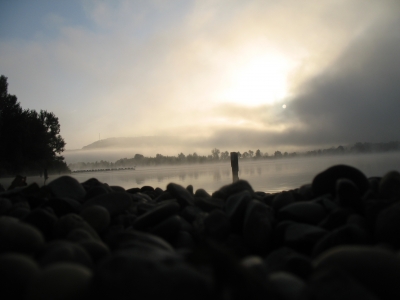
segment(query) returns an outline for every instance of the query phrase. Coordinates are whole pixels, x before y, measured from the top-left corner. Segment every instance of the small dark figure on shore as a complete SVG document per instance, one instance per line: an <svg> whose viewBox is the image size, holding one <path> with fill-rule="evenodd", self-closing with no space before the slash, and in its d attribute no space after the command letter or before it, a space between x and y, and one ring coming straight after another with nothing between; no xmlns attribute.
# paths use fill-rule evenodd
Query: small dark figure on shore
<svg viewBox="0 0 400 300"><path fill-rule="evenodd" d="M20 175L17 175L13 181L12 182L8 189L9 190L11 190L17 187L27 186L26 179L27 178Z"/></svg>

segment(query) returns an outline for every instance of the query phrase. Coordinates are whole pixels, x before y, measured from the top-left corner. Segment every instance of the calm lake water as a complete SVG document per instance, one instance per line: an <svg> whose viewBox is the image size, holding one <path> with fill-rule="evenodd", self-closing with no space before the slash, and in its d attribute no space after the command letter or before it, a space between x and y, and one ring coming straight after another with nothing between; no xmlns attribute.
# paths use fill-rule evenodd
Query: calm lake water
<svg viewBox="0 0 400 300"><path fill-rule="evenodd" d="M374 176L382 176L390 170L400 171L400 152L395 153L373 154L326 157L294 158L274 160L239 161L239 178L249 181L255 191L274 192L296 188L304 184L311 183L315 175L333 165L344 164L353 166L361 170L367 177ZM230 161L225 163L147 167L138 167L134 170L105 172L73 173L70 175L81 182L94 177L105 183L122 186L126 189L148 185L165 189L168 183L173 182L184 186L193 185L194 190L202 188L211 193L218 190L221 186L232 183L232 175ZM43 178L35 177L27 177L27 183L36 182L43 185ZM0 179L1 184L5 187L9 185L12 179ZM49 182L59 176L50 176Z"/></svg>

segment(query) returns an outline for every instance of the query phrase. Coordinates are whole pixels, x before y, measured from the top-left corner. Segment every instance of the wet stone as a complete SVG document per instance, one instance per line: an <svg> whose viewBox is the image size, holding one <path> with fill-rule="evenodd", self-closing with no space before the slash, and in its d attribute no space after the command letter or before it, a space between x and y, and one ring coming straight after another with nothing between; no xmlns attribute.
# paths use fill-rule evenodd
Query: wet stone
<svg viewBox="0 0 400 300"><path fill-rule="evenodd" d="M2 216L0 219L0 253L13 252L29 254L33 254L41 248L44 244L44 238L42 233L37 229L31 225L22 222L15 218L7 216Z"/></svg>
<svg viewBox="0 0 400 300"><path fill-rule="evenodd" d="M369 241L368 237L367 232L356 225L345 225L330 232L325 236L318 241L313 250L312 256L315 257L327 250L334 247L344 245L366 245Z"/></svg>
<svg viewBox="0 0 400 300"><path fill-rule="evenodd" d="M311 202L296 202L298 203L293 203L286 206L282 208L278 211L278 219L283 220L290 220L302 223L313 224L311 225L316 225L322 221L327 215L326 211L321 205Z"/></svg>
<svg viewBox="0 0 400 300"><path fill-rule="evenodd" d="M210 292L207 279L202 275L190 267L177 257L173 255L150 255L134 253L118 253L100 262L98 270L94 277L94 286L98 294L94 296L102 299L190 299L206 299L210 297Z"/></svg>
<svg viewBox="0 0 400 300"><path fill-rule="evenodd" d="M0 196L0 216L5 215L11 210L12 206L12 204L10 200L6 198L1 198Z"/></svg>
<svg viewBox="0 0 400 300"><path fill-rule="evenodd" d="M390 206L384 209L379 213L377 217L376 222L374 233L374 240L379 243L386 243L392 246L394 249L399 250L400 248L400 202Z"/></svg>
<svg viewBox="0 0 400 300"><path fill-rule="evenodd" d="M46 207L50 207L55 213L58 217L64 216L64 215L72 213L78 213L81 209L81 204L77 201L72 199L64 198L53 198L48 201L47 201L45 205Z"/></svg>
<svg viewBox="0 0 400 300"><path fill-rule="evenodd" d="M211 195L203 189L199 188L201 189L197 189L194 195L196 197L207 198L211 198Z"/></svg>
<svg viewBox="0 0 400 300"><path fill-rule="evenodd" d="M39 264L44 267L51 265L55 263L63 262L74 263L79 264L86 267L91 268L93 267L93 262L89 254L81 246L76 243L71 242L66 240L55 240L48 243L38 253L36 257Z"/></svg>
<svg viewBox="0 0 400 300"><path fill-rule="evenodd" d="M400 173L397 171L390 171L380 180L379 185L379 194L383 197L387 199L391 199L393 198L399 200L400 200Z"/></svg>
<svg viewBox="0 0 400 300"><path fill-rule="evenodd" d="M24 222L33 226L41 231L46 240L50 240L53 236L53 233L54 227L58 219L55 214L45 209L39 208L38 208L34 210L23 219Z"/></svg>
<svg viewBox="0 0 400 300"><path fill-rule="evenodd" d="M84 199L86 192L82 185L74 178L67 176L62 176L57 178L50 182L47 186L51 191L57 198L70 198L78 201L82 201Z"/></svg>
<svg viewBox="0 0 400 300"><path fill-rule="evenodd" d="M169 217L161 222L160 222L151 229L150 232L151 233L164 239L169 242L174 238L181 229L182 226L181 221L181 217L177 215L174 215Z"/></svg>
<svg viewBox="0 0 400 300"><path fill-rule="evenodd" d="M194 195L194 190L192 185L188 185L186 188L187 191L192 195Z"/></svg>
<svg viewBox="0 0 400 300"><path fill-rule="evenodd" d="M81 184L86 191L87 191L95 187L101 186L105 186L106 185L102 183L96 178L91 178L82 183Z"/></svg>
<svg viewBox="0 0 400 300"><path fill-rule="evenodd" d="M137 218L133 224L136 229L142 230L146 228L151 227L161 222L167 218L178 213L180 209L179 204L173 201L165 201L155 206L142 215Z"/></svg>
<svg viewBox="0 0 400 300"><path fill-rule="evenodd" d="M230 221L233 232L239 232L242 230L244 218L247 206L250 202L252 198L250 192L246 190L239 193L231 195L226 201L225 206L225 211Z"/></svg>
<svg viewBox="0 0 400 300"><path fill-rule="evenodd" d="M93 227L88 224L82 217L76 214L69 214L62 217L58 220L54 226L54 236L55 238L59 238L61 239L66 237L72 230L77 229L82 229L86 231L91 235L93 239L100 240L99 236Z"/></svg>
<svg viewBox="0 0 400 300"><path fill-rule="evenodd" d="M285 228L284 232L283 241L284 245L290 247L303 254L310 255L312 250L317 242L329 232L319 227L307 224L302 223L298 223L292 222Z"/></svg>
<svg viewBox="0 0 400 300"><path fill-rule="evenodd" d="M358 188L351 180L347 179L339 179L336 183L336 197L338 202L341 207L348 208L346 207L352 208L357 210L361 210L362 203L361 202L361 194Z"/></svg>
<svg viewBox="0 0 400 300"><path fill-rule="evenodd" d="M230 233L230 224L229 220L227 216L222 210L217 209L215 210L214 210L204 218L203 222L204 226L204 232L207 236L220 241L226 240L228 236Z"/></svg>
<svg viewBox="0 0 400 300"><path fill-rule="evenodd" d="M295 275L301 278L306 279L312 273L313 269L312 262L309 257L299 253L292 249L288 247L280 247L272 252L266 257L265 262L266 268L268 273L280 272L281 271L290 273Z"/></svg>
<svg viewBox="0 0 400 300"><path fill-rule="evenodd" d="M27 300L51 300L55 299L70 300L81 300L88 299L89 297L90 286L93 275L91 270L79 264L65 263L57 263L46 268L36 277L27 293Z"/></svg>
<svg viewBox="0 0 400 300"><path fill-rule="evenodd" d="M114 192L119 192L124 193L125 191L125 189L123 187L119 186L110 186L111 190Z"/></svg>
<svg viewBox="0 0 400 300"><path fill-rule="evenodd" d="M84 200L85 201L89 199L93 198L97 196L109 193L109 191L105 186L101 185L97 186L96 186L89 189L86 194Z"/></svg>
<svg viewBox="0 0 400 300"><path fill-rule="evenodd" d="M162 251L167 252L174 252L174 250L168 242L161 238L153 234L145 232L134 230L126 230L122 231L111 233L105 237L105 241L109 248L113 251L124 249L129 249L141 247L149 251L149 249Z"/></svg>
<svg viewBox="0 0 400 300"><path fill-rule="evenodd" d="M336 184L337 180L344 178L348 179L354 183L362 195L369 189L369 182L365 175L360 171L353 167L345 165L337 165L331 167L320 173L315 176L312 183L312 187L314 196L320 196L326 194L336 195Z"/></svg>
<svg viewBox="0 0 400 300"><path fill-rule="evenodd" d="M212 194L212 197L221 199L226 200L231 196L238 193L246 191L251 195L255 192L254 191L250 184L247 181L243 180L239 180L231 184L227 185L226 185L222 187L217 191Z"/></svg>
<svg viewBox="0 0 400 300"><path fill-rule="evenodd" d="M268 291L278 299L287 300L298 300L300 295L304 294L307 286L303 280L296 276L290 273L284 272L276 272L269 275L267 279L267 285Z"/></svg>
<svg viewBox="0 0 400 300"><path fill-rule="evenodd" d="M322 270L314 273L309 282L309 285L307 289L307 293L308 299L322 300L331 299L352 300L356 299L375 300L379 300L382 298L377 298L374 294L350 275L347 273L335 268L330 268L332 269Z"/></svg>
<svg viewBox="0 0 400 300"><path fill-rule="evenodd" d="M215 209L222 209L224 204L222 200L217 198L205 197L196 197L195 195L194 200L195 205L202 209L202 210L206 212L210 212L214 210Z"/></svg>
<svg viewBox="0 0 400 300"><path fill-rule="evenodd" d="M194 205L194 199L192 194L183 187L177 184L173 183L169 183L167 186L167 190L178 202L181 207L185 207L189 205Z"/></svg>
<svg viewBox="0 0 400 300"><path fill-rule="evenodd" d="M283 192L276 194L274 197L271 205L274 210L277 211L278 211L284 207L295 202L295 198L292 192L287 191L283 191Z"/></svg>
<svg viewBox="0 0 400 300"><path fill-rule="evenodd" d="M269 207L266 205L256 200L252 200L247 206L245 216L244 215L243 235L244 241L246 245L253 253L265 255L266 251L270 248L271 244L272 233L272 229L269 216Z"/></svg>
<svg viewBox="0 0 400 300"><path fill-rule="evenodd" d="M400 278L400 258L391 252L377 248L362 246L339 246L323 253L318 258L313 261L317 271L322 270L327 270L331 268L339 269L351 276L364 287L372 292L379 299L400 299L400 287L398 284L398 278Z"/></svg>
<svg viewBox="0 0 400 300"><path fill-rule="evenodd" d="M323 228L327 230L332 230L342 226L346 224L347 220L351 213L348 209L338 208L332 211L331 211L329 215L323 220L319 223L319 227Z"/></svg>
<svg viewBox="0 0 400 300"><path fill-rule="evenodd" d="M21 299L25 299L27 289L31 283L40 273L40 269L37 263L30 257L26 255L15 253L6 253L4 254L0 254L0 274L1 290L2 294L1 298L9 300Z"/></svg>
<svg viewBox="0 0 400 300"><path fill-rule="evenodd" d="M112 217L121 213L130 207L132 204L131 196L125 192L111 192L111 193L100 195L95 197L88 200L82 204L81 211L92 205L97 205L101 206L105 208L109 211L111 217Z"/></svg>
<svg viewBox="0 0 400 300"><path fill-rule="evenodd" d="M83 209L80 213L80 215L96 232L100 234L101 233L109 226L110 222L110 215L108 211L105 207L97 205L93 205Z"/></svg>

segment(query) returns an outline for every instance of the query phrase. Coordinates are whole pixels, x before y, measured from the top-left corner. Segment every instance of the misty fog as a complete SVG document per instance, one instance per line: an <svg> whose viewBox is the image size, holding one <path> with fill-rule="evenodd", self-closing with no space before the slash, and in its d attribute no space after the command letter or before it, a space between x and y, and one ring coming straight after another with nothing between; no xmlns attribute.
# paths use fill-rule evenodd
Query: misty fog
<svg viewBox="0 0 400 300"><path fill-rule="evenodd" d="M255 191L276 192L297 188L304 184L311 183L315 175L329 167L336 164L346 164L360 169L367 177L382 176L400 165L400 152L352 155L292 158L271 160L257 160L239 161L239 178L246 180L250 183ZM95 177L106 184L122 186L126 189L148 185L165 189L168 183L173 182L184 186L193 185L194 190L202 188L211 193L218 190L221 186L232 183L232 174L230 161L223 163L164 166L138 167L134 170L100 172L72 173L71 175L79 181L83 182L90 178ZM26 182L31 183L35 181L39 184L43 185L43 178L37 177L28 177ZM2 178L0 183L7 187L13 178ZM58 176L51 176L47 182L54 180Z"/></svg>

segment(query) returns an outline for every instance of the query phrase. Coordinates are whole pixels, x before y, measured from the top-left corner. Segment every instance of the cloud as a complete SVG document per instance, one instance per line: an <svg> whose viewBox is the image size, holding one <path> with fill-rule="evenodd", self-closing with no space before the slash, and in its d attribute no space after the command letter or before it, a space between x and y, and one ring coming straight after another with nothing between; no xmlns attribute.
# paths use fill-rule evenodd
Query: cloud
<svg viewBox="0 0 400 300"><path fill-rule="evenodd" d="M57 23L58 34L27 40L4 40L0 42L0 68L9 79L11 92L17 95L23 107L53 111L60 119L62 134L67 142L67 148L80 148L97 139L99 132L103 138L125 136L164 135L198 136L199 143L212 147L238 147L245 144L254 147L295 147L352 142L356 139L370 140L394 138L397 121L394 117L399 101L395 102L399 94L395 84L399 77L398 34L393 28L398 28L398 5L396 1L347 1L343 0L313 1L209 1L192 1L150 1L84 1L87 23L74 24L64 13L61 20L56 12L45 17L44 24ZM232 76L255 56L264 53L277 53L286 58L291 68L286 75L291 94L284 100L288 107L283 111L281 102L257 106L246 103L230 103L228 99L220 99L221 91L232 84Z"/></svg>

